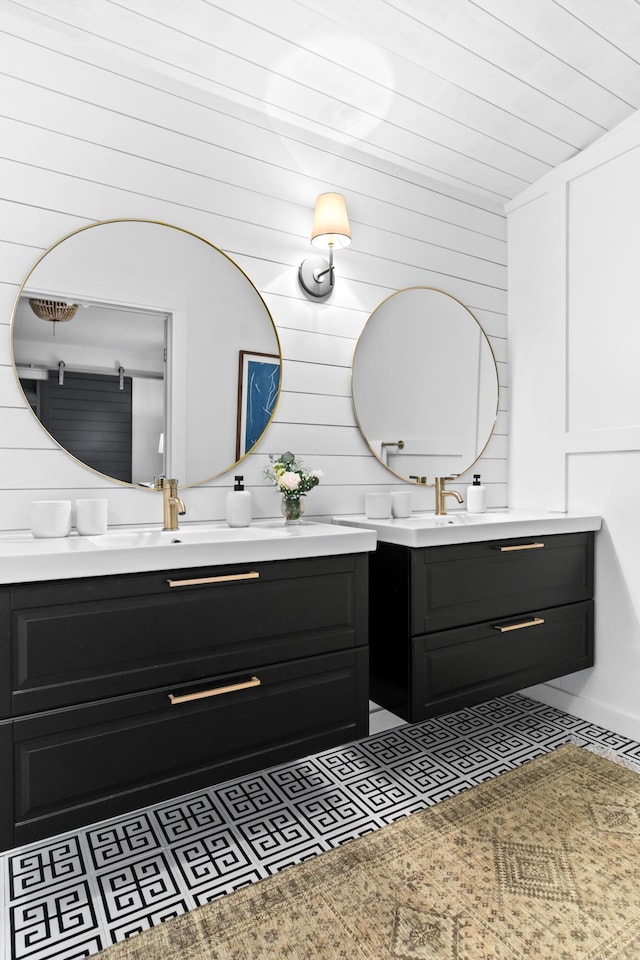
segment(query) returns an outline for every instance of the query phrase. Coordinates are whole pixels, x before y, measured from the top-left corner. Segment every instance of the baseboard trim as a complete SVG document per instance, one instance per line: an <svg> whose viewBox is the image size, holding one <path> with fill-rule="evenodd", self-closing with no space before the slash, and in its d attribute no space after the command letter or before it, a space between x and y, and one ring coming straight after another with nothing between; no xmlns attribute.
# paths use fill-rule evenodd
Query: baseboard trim
<svg viewBox="0 0 640 960"><path fill-rule="evenodd" d="M640 742L640 718L619 712L596 702L562 690L549 684L540 684L519 691L524 695L553 707L560 709L574 716L607 729L634 740Z"/></svg>

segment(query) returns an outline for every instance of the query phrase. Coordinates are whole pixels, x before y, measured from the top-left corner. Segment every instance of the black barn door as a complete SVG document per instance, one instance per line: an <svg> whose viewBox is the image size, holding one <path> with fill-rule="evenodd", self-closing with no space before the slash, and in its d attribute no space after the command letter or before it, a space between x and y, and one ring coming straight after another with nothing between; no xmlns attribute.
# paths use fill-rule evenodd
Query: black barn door
<svg viewBox="0 0 640 960"><path fill-rule="evenodd" d="M46 429L65 449L79 460L103 474L127 482L132 481L132 379L124 376L122 390L119 376L65 372L63 386L58 385L58 371L50 371L48 381L39 381L39 417Z"/></svg>

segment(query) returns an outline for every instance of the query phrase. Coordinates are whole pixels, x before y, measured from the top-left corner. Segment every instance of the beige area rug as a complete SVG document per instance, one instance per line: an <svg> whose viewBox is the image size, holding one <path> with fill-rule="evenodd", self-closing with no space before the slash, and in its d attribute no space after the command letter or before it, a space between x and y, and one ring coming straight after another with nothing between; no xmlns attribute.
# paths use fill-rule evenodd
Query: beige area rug
<svg viewBox="0 0 640 960"><path fill-rule="evenodd" d="M344 846L156 927L102 953L101 960L354 960L601 960L640 959L640 774L571 744Z"/></svg>

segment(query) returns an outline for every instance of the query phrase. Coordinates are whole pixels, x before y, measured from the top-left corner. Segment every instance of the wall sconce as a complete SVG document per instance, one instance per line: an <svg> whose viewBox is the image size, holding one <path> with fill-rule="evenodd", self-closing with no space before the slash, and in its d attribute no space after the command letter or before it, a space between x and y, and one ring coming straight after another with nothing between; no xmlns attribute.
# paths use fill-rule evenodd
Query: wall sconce
<svg viewBox="0 0 640 960"><path fill-rule="evenodd" d="M316 199L311 237L312 246L329 250L329 260L319 256L307 257L300 265L298 273L300 285L309 296L316 298L326 297L332 291L334 283L334 273L333 254L336 247L343 248L351 243L351 234L344 196L336 193L323 193Z"/></svg>

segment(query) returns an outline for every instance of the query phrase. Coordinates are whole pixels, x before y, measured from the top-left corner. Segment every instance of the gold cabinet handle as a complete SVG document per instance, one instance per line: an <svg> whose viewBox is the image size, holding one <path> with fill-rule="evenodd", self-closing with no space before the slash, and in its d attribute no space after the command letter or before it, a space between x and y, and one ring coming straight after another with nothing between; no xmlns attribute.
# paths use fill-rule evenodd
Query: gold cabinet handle
<svg viewBox="0 0 640 960"><path fill-rule="evenodd" d="M542 542L534 542L536 543L522 544L518 545L502 546L499 547L500 552L510 552L534 549L544 548L545 544Z"/></svg>
<svg viewBox="0 0 640 960"><path fill-rule="evenodd" d="M189 702L197 700L221 695L254 687L261 686L261 680L257 677L253 676L249 680L224 686L189 694L179 695L169 694L169 699L172 705Z"/></svg>
<svg viewBox="0 0 640 960"><path fill-rule="evenodd" d="M544 624L544 619L535 617L531 620L505 626L501 625L494 625L494 629L496 629L502 633Z"/></svg>
<svg viewBox="0 0 640 960"><path fill-rule="evenodd" d="M195 585L211 584L227 582L258 579L260 575L259 572L253 571L245 573L232 575L218 576L190 579L178 580L167 580L169 587L172 588Z"/></svg>

